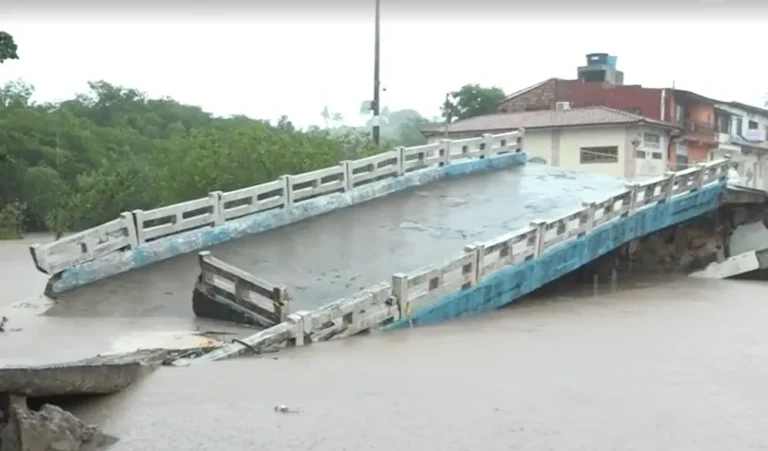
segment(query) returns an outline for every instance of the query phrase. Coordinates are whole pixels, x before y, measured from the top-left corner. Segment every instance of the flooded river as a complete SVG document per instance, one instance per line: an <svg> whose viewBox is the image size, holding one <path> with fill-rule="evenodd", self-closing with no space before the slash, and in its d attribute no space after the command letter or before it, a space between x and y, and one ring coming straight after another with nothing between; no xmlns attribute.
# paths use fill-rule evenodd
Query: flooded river
<svg viewBox="0 0 768 451"><path fill-rule="evenodd" d="M441 325L325 343L264 358L248 358L186 368L161 368L124 393L74 410L122 439L114 450L393 450L607 450L768 450L768 282L675 279L633 284L617 292L592 295L590 291L566 290L527 299L487 316ZM0 335L0 341L16 340L14 347L0 345L0 359L12 352L19 358L25 349L41 349L29 343L44 343L48 353L72 355L98 336L144 326L140 317L112 329L121 319L85 318L56 318L53 328L36 326L35 333L10 332ZM40 294L46 279L33 269L24 243L0 243L0 279L5 297L0 306ZM278 414L273 409L277 403L299 408L299 414ZM164 326L189 327L172 320ZM55 329L72 336L64 342ZM66 321L81 321L75 329Z"/></svg>

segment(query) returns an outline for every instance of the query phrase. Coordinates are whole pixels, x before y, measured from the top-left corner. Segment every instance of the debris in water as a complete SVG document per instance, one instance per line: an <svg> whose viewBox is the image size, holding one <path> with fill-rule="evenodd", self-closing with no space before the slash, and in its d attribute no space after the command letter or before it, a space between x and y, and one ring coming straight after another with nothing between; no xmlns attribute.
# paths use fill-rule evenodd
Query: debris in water
<svg viewBox="0 0 768 451"><path fill-rule="evenodd" d="M274 408L275 412L287 414L290 413L296 414L300 412L298 408L293 409L288 407L284 405L279 405Z"/></svg>

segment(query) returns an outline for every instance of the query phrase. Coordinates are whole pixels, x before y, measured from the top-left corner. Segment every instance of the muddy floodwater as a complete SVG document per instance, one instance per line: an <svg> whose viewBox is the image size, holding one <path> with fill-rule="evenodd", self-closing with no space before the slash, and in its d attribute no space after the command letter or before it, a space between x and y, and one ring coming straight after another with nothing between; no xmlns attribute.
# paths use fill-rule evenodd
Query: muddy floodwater
<svg viewBox="0 0 768 451"><path fill-rule="evenodd" d="M537 450L740 451L768 449L768 283L753 281L715 281L676 279L634 279L614 292L606 288L596 296L588 289L567 288L530 298L487 316L441 325L325 343L264 358L247 358L185 368L161 368L122 394L73 408L75 412L121 438L113 450L388 450ZM9 332L0 335L0 353L22 355L19 348L1 345L15 339L18 346L45 343L48 354L77 354L75 349L63 349L57 331L82 338L63 342L69 347L86 346L100 334L113 335L142 327L142 318L131 318L130 326L104 327L116 318L56 318L53 328L35 326L35 333ZM0 243L0 278L4 297L0 307L41 293L45 278L33 268L24 243ZM280 403L300 410L297 414L280 414L273 410ZM6 309L12 325L18 309ZM78 329L66 326L66 321L80 321ZM29 318L19 323L37 324Z"/></svg>

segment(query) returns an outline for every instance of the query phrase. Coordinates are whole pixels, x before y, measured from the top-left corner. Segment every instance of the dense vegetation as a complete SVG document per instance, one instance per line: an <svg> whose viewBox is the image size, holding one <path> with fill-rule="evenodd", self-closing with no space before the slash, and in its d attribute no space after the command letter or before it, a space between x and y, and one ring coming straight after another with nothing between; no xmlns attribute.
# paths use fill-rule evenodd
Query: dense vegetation
<svg viewBox="0 0 768 451"><path fill-rule="evenodd" d="M328 166L340 161L374 153L378 150L363 132L346 128L297 130L287 117L283 117L275 124L240 116L226 118L214 117L198 107L181 104L171 99L150 99L137 90L120 87L101 81L89 83L90 92L56 104L37 104L30 101L34 88L21 82L10 83L0 89L0 226L4 236L17 236L24 230L50 230L56 232L87 228L115 218L121 212L139 208L147 209L200 197L213 190L230 190L272 180L282 174L297 173Z"/></svg>

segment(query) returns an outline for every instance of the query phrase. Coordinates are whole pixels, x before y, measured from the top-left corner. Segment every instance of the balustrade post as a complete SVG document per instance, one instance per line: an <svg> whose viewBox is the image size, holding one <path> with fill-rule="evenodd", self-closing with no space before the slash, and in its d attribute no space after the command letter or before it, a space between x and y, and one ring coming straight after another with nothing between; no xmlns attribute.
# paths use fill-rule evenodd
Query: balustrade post
<svg viewBox="0 0 768 451"><path fill-rule="evenodd" d="M210 193L209 192L208 197L211 201L212 209L213 225L219 225L224 222L223 207L221 204L222 192L220 191L214 191Z"/></svg>
<svg viewBox="0 0 768 451"><path fill-rule="evenodd" d="M406 147L401 146L394 148L398 155L397 160L398 160L397 167L397 176L402 176L405 172L405 155L406 157L405 151Z"/></svg>
<svg viewBox="0 0 768 451"><path fill-rule="evenodd" d="M536 229L534 251L534 258L539 257L543 252L545 250L546 230L547 221L541 220L535 220L530 223L530 226Z"/></svg>
<svg viewBox="0 0 768 451"><path fill-rule="evenodd" d="M396 299L398 303L400 318L410 317L410 304L408 298L408 278L407 274L401 273L397 273L392 276L392 294Z"/></svg>
<svg viewBox="0 0 768 451"><path fill-rule="evenodd" d="M517 148L515 152L519 152L524 151L524 144L525 128L522 128L518 129L519 134L517 138Z"/></svg>
<svg viewBox="0 0 768 451"><path fill-rule="evenodd" d="M595 217L597 208L597 204L594 202L583 202L582 205L586 210L586 217L585 232L589 232L593 230L595 225Z"/></svg>
<svg viewBox="0 0 768 451"><path fill-rule="evenodd" d="M353 174L352 161L346 160L341 162L343 169L343 179L344 191L350 191L354 186ZM374 166L375 169L375 163Z"/></svg>
<svg viewBox="0 0 768 451"><path fill-rule="evenodd" d="M494 135L490 134L491 133L487 133L482 135L482 142L481 146L482 146L481 152L479 158L482 159L486 158L488 156L492 155L492 146L494 138Z"/></svg>
<svg viewBox="0 0 768 451"><path fill-rule="evenodd" d="M639 190L639 184L634 182L633 183L627 184L626 187L630 192L629 208L627 216L633 212L634 212L638 194Z"/></svg>
<svg viewBox="0 0 768 451"><path fill-rule="evenodd" d="M291 207L293 204L293 183L291 175L282 175L279 179L283 182L284 198L284 208Z"/></svg>
<svg viewBox="0 0 768 451"><path fill-rule="evenodd" d="M446 166L450 164L451 158L451 139L444 139L440 141L442 146L443 156L442 154L441 165Z"/></svg>
<svg viewBox="0 0 768 451"><path fill-rule="evenodd" d="M674 195L675 186L676 180L676 172L672 171L665 171L664 176L665 176L664 195L660 202L660 203L664 203Z"/></svg>

